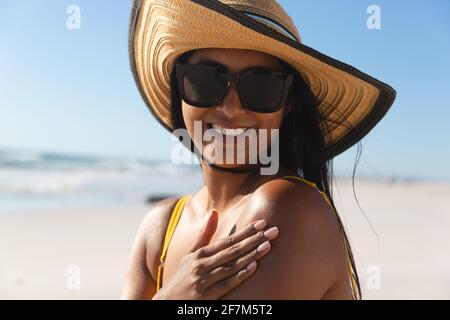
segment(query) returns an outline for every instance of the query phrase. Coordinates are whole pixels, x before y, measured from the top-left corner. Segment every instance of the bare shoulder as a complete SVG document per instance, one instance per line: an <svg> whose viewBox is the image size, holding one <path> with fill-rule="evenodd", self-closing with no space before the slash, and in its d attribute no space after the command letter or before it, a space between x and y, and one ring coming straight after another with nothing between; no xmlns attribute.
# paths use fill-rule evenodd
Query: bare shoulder
<svg viewBox="0 0 450 320"><path fill-rule="evenodd" d="M255 220L263 218L269 222L269 226L277 226L280 232L278 237L272 241L272 248L270 253L259 261L256 273L226 299L320 299L331 289L336 282L337 278L345 272L346 262L339 223L332 208L318 190L304 182L300 181L283 179L274 179L265 183L255 191L250 200L248 209Z"/></svg>
<svg viewBox="0 0 450 320"><path fill-rule="evenodd" d="M327 201L324 195L320 193L318 189L302 181L297 180L276 178L261 185L253 194L249 202L249 209L255 213L264 214L263 218L267 219L273 223L280 223L287 222L290 224L294 223L305 225L306 223L330 228L330 232L339 226L334 211Z"/></svg>
<svg viewBox="0 0 450 320"><path fill-rule="evenodd" d="M179 197L172 197L160 201L153 206L145 216L142 221L139 229L139 233L144 235L144 239L146 251L146 262L147 266L150 271L152 277L156 282L157 275L157 271L159 264L159 258L161 254L165 235L172 211Z"/></svg>

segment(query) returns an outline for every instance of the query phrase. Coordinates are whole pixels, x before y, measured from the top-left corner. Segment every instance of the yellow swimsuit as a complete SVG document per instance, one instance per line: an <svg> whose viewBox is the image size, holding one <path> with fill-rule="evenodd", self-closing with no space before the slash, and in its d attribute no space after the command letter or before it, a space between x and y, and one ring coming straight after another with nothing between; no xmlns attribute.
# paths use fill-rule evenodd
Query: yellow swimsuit
<svg viewBox="0 0 450 320"><path fill-rule="evenodd" d="M160 259L160 264L158 269L157 282L157 291L159 291L162 285L162 278L164 263L169 245L171 239L176 227L186 202L189 199L190 195L185 195L178 200L174 208L166 231L164 243L162 253ZM353 299L356 299L357 295L357 290L356 279L355 275L351 266L351 262L347 245L345 241L343 241L346 252L349 278L351 283ZM304 182L311 186L321 193L324 197L328 204L332 207L331 203L327 195L323 192L318 189L315 183L309 181L303 178L295 176L285 176L284 178L291 178L299 180ZM333 213L337 214L334 210L333 208Z"/></svg>

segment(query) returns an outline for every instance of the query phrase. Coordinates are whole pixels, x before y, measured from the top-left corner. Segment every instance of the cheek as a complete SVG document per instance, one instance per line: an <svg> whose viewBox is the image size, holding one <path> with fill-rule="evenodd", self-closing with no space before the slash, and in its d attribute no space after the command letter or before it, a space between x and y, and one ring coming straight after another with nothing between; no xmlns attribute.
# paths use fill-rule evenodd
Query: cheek
<svg viewBox="0 0 450 320"><path fill-rule="evenodd" d="M193 130L194 126L194 121L200 121L205 111L203 109L190 106L183 101L182 104L182 113L183 117L186 127L189 131Z"/></svg>
<svg viewBox="0 0 450 320"><path fill-rule="evenodd" d="M182 104L182 113L184 122L189 134L192 138L194 138L194 134L195 124L196 121L202 121L201 124L201 135L203 134L204 126L203 120L205 113L209 111L208 110L207 108L200 108L191 106L183 101ZM197 129L199 128L197 123Z"/></svg>
<svg viewBox="0 0 450 320"><path fill-rule="evenodd" d="M270 129L280 129L283 118L283 114L282 110L277 111L277 112L269 114L262 114L258 115L258 121L260 125L259 128Z"/></svg>
<svg viewBox="0 0 450 320"><path fill-rule="evenodd" d="M259 117L260 124L258 132L258 148L266 148L272 144L272 139L276 139L276 137L279 137L279 131L274 131L271 129L275 129L279 130L281 126L283 119L283 114L282 109L276 112L271 114L261 114ZM262 132L261 130L262 129L266 132Z"/></svg>

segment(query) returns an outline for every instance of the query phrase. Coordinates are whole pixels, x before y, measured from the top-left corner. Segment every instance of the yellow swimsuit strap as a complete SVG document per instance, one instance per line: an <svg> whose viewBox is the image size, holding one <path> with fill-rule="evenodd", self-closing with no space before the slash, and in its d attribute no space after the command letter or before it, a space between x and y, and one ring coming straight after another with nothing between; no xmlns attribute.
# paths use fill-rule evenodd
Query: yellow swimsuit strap
<svg viewBox="0 0 450 320"><path fill-rule="evenodd" d="M352 295L354 300L357 299L358 293L356 280L356 276L352 267L351 262L349 249L345 240L345 238L343 234L342 233L342 237L346 254L347 260L347 265L348 273L352 289ZM313 182L307 180L303 178L296 176L285 176L281 178L291 178L299 180L304 182L317 190L324 198L328 204L329 204L336 216L338 215L331 203L330 199L329 198L326 193L317 188L317 185Z"/></svg>
<svg viewBox="0 0 450 320"><path fill-rule="evenodd" d="M157 284L157 291L159 291L162 285L162 279L164 264L164 262L171 239L179 220L185 204L188 199L190 195L183 196L177 201L172 213L167 229L165 236L164 243L160 260L160 264L158 269Z"/></svg>

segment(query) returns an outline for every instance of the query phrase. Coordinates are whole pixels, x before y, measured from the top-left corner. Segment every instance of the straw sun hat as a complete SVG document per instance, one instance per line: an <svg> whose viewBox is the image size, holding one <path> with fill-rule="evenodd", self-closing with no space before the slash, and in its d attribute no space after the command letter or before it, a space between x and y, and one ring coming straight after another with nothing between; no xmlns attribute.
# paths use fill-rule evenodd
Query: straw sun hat
<svg viewBox="0 0 450 320"><path fill-rule="evenodd" d="M131 68L140 92L150 111L165 128L172 131L170 117L170 76L175 60L182 54L188 51L204 48L226 48L249 49L263 52L282 59L300 72L317 99L318 107L326 123L321 125L324 131L328 159L334 157L347 149L364 137L381 119L392 105L396 93L394 89L349 65L334 59L302 44L300 36L292 20L279 4L273 0L134 0L130 19L129 42Z"/></svg>

